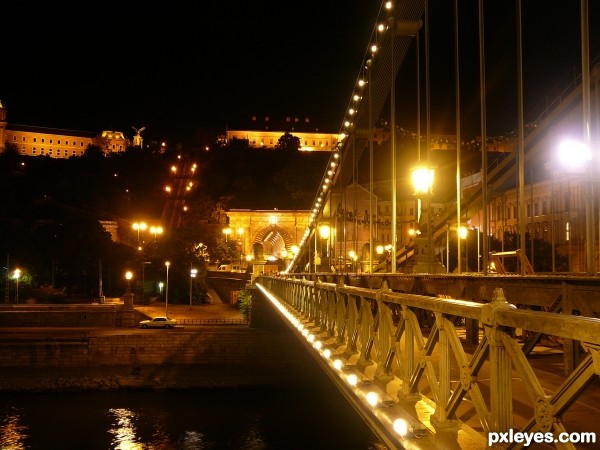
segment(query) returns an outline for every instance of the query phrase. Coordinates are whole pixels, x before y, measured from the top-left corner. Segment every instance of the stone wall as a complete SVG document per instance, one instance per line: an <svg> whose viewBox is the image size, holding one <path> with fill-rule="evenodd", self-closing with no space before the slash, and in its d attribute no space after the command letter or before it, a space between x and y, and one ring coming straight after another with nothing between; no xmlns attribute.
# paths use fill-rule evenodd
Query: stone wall
<svg viewBox="0 0 600 450"><path fill-rule="evenodd" d="M9 305L0 307L0 326L7 327L121 327L122 316L121 312L123 304L105 304L89 305L75 304L73 305Z"/></svg>
<svg viewBox="0 0 600 450"><path fill-rule="evenodd" d="M311 356L288 330L260 330L242 326L200 327L188 332L175 332L171 331L103 336L9 340L0 340L0 391L49 391L115 389L129 388L162 389L215 387L238 387L295 383L316 375L319 370Z"/></svg>
<svg viewBox="0 0 600 450"><path fill-rule="evenodd" d="M68 330L4 335L0 341L0 391L61 391L135 388L140 389L166 389L216 387L236 387L298 383L315 376L323 376L321 369L301 341L290 331L258 289L250 287L253 298L250 325L212 326L189 327L183 330L146 330L119 328L100 330L74 327ZM71 314L85 314L80 311L54 311L50 308L43 311L31 311L31 317L50 317L49 323L61 317L69 322ZM114 315L121 314L116 307Z"/></svg>

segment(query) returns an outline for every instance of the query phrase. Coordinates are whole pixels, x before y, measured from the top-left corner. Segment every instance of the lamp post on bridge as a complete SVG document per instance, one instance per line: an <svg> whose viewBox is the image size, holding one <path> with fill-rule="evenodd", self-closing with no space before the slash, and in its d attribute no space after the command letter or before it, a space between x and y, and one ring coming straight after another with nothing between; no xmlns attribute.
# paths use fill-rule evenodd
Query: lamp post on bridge
<svg viewBox="0 0 600 450"><path fill-rule="evenodd" d="M432 236L431 217L431 201L432 189L434 178L434 168L423 166L418 166L412 170L412 179L419 206L418 216L419 220L419 229L420 233L415 232L415 248L414 263L411 271L414 273L441 273L446 271L443 265L437 260L434 261ZM422 196L426 196L425 207L422 207ZM393 254L393 259L397 256Z"/></svg>

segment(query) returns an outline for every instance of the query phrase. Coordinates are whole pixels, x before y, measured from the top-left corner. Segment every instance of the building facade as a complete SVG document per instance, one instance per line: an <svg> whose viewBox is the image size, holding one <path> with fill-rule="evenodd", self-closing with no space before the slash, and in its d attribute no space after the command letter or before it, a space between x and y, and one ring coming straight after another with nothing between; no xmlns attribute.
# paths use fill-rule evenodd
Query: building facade
<svg viewBox="0 0 600 450"><path fill-rule="evenodd" d="M14 145L19 154L29 156L46 156L54 158L65 158L82 156L90 145L99 146L105 153L120 152L125 151L131 144L122 131L110 131L94 132L59 129L25 125L9 124L7 120L7 109L0 104L0 153L5 151L8 145Z"/></svg>
<svg viewBox="0 0 600 450"><path fill-rule="evenodd" d="M311 122L310 118L302 118L289 116L282 120L274 120L269 116L265 116L261 118L257 116L252 116L249 122L239 124L226 131L226 138L228 143L238 140L247 142L250 147L257 148L274 149L282 135L287 132L300 139L300 151L330 151L334 149L338 142L338 135L321 131L318 127Z"/></svg>

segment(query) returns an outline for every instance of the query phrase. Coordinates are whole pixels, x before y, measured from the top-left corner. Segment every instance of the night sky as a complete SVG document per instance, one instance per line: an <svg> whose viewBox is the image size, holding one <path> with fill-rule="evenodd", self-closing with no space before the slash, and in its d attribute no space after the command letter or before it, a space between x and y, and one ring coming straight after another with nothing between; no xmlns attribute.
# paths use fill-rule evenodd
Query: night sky
<svg viewBox="0 0 600 450"><path fill-rule="evenodd" d="M131 127L146 127L145 138L185 141L196 129L225 127L253 115L312 117L325 131L338 132L365 54L380 6L378 1L305 0L301 2L236 0L213 2L165 2L131 5L89 1L81 10L71 4L43 3L33 7L25 2L10 2L2 7L3 54L0 81L0 99L8 111L8 123L91 131L110 129L133 134ZM531 109L569 73L580 71L580 2L572 0L523 0L525 110ZM516 126L516 59L515 4L512 0L485 1L486 72L489 133L500 133ZM430 1L431 121L435 132L454 133L453 0ZM463 134L478 131L479 107L478 0L461 0L461 111L466 125ZM399 75L399 125L409 129L415 125L415 60L413 51ZM592 56L599 54L600 4L590 0L590 45Z"/></svg>

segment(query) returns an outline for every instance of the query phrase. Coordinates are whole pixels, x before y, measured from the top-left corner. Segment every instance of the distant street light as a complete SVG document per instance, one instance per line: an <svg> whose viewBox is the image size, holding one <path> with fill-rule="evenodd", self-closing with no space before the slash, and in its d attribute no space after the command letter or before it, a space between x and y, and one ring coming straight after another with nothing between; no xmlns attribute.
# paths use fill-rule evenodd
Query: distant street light
<svg viewBox="0 0 600 450"><path fill-rule="evenodd" d="M18 269L15 269L13 273L13 277L16 281L16 288L15 303L18 304L19 302L19 279L21 275L21 270L17 268Z"/></svg>
<svg viewBox="0 0 600 450"><path fill-rule="evenodd" d="M191 268L190 271L190 288L189 293L190 311L192 307L192 284L193 278L195 278L197 274L197 269Z"/></svg>
<svg viewBox="0 0 600 450"><path fill-rule="evenodd" d="M125 277L127 281L127 287L126 294L129 295L131 294L131 287L130 282L133 276L132 272L131 271L127 271L125 274Z"/></svg>
<svg viewBox="0 0 600 450"><path fill-rule="evenodd" d="M226 243L228 241L228 237L231 233L232 232L231 228L227 227L229 228L224 228L222 231L225 236Z"/></svg>
<svg viewBox="0 0 600 450"><path fill-rule="evenodd" d="M137 240L139 244L140 238L140 231L145 231L147 228L147 224L144 222L136 222L132 224L132 228L137 231Z"/></svg>
<svg viewBox="0 0 600 450"><path fill-rule="evenodd" d="M165 297L165 316L168 316L168 301L169 281L169 272L170 262L166 260L165 264L166 268L166 278Z"/></svg>
<svg viewBox="0 0 600 450"><path fill-rule="evenodd" d="M243 255L245 253L244 236L243 238L244 232L244 228L240 227L237 230L238 238L240 245L240 247L239 252L240 250L239 261L240 266L241 268Z"/></svg>
<svg viewBox="0 0 600 450"><path fill-rule="evenodd" d="M163 229L161 226L151 226L150 229L150 234L151 232L154 236L154 239L156 239L156 236L162 234L164 230Z"/></svg>
<svg viewBox="0 0 600 450"><path fill-rule="evenodd" d="M321 244L321 271L327 272L331 272L331 266L329 260L329 240L331 232L330 226L326 224L320 226L319 231L320 238L325 242L325 248L324 252Z"/></svg>
<svg viewBox="0 0 600 450"><path fill-rule="evenodd" d="M152 263L148 261L144 261L142 264L142 296L141 294L142 301L143 303L145 296L145 265L149 265Z"/></svg>

